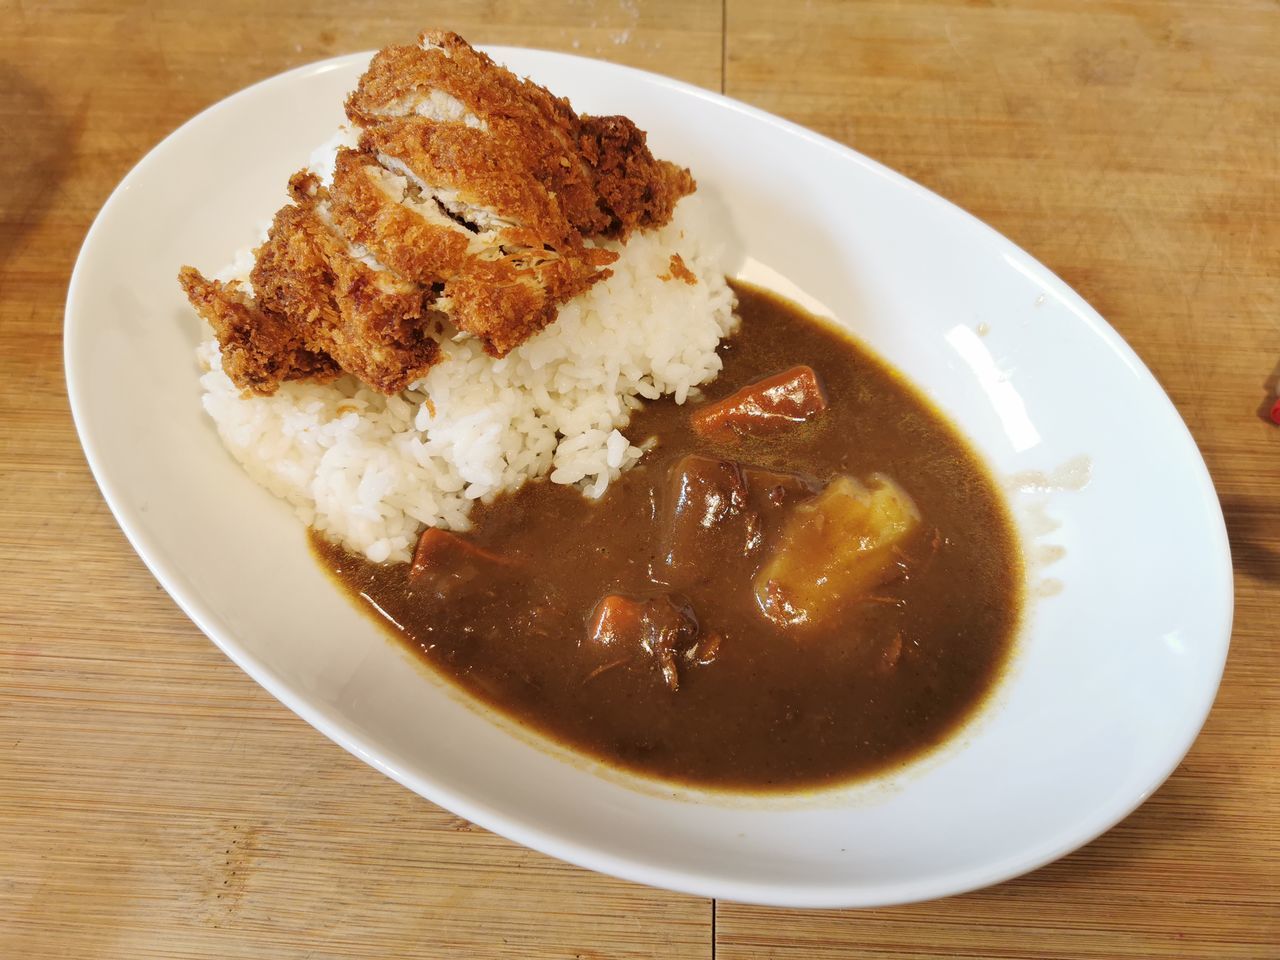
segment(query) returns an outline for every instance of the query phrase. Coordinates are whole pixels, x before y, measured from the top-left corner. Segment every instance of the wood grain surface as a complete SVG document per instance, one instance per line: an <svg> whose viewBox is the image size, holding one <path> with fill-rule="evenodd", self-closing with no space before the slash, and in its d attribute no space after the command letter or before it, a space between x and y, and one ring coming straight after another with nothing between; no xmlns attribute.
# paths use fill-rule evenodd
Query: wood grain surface
<svg viewBox="0 0 1280 960"><path fill-rule="evenodd" d="M1269 0L787 2L304 2L189 4L127 0L35 4L0 0L0 831L0 958L695 957L1056 958L1280 956L1280 432L1258 415L1280 363L1280 7ZM62 299L83 233L115 184L152 145L190 115L247 84L304 62L406 39L426 24L454 27L473 40L560 49L649 68L751 101L844 141L931 187L1001 230L1072 284L1129 340L1165 386L1200 444L1219 489L1236 557L1237 621L1222 690L1201 738L1171 780L1126 821L1080 852L1020 880L946 901L885 910L804 912L743 907L655 891L569 867L475 828L376 774L294 717L222 656L159 589L116 527L85 466L68 413L61 364Z"/></svg>

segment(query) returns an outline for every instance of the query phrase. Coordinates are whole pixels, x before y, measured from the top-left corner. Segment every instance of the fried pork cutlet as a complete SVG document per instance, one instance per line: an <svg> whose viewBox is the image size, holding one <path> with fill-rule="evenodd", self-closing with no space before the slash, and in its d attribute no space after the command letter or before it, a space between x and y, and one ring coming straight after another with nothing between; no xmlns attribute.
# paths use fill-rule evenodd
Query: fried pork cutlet
<svg viewBox="0 0 1280 960"><path fill-rule="evenodd" d="M223 369L242 390L263 395L273 393L283 381L312 377L332 379L342 369L384 393L396 393L425 373L440 352L435 335L444 318L428 309L433 290L372 265L330 226L322 188L314 175L303 173L290 182L295 202L278 210L265 243L255 251L255 264L249 277L256 297L250 300L238 286L209 281L191 267L183 267L179 279L193 305L213 327L224 353Z"/></svg>
<svg viewBox="0 0 1280 960"><path fill-rule="evenodd" d="M391 46L379 52L347 102L347 116L365 129L385 121L417 115L443 123L458 124L485 132L521 150L526 167L556 194L570 222L586 236L602 235L608 231L613 218L599 206L591 168L581 153L578 138L580 122L568 103L541 87L521 79L472 48L456 34L429 30L421 36L417 46Z"/></svg>
<svg viewBox="0 0 1280 960"><path fill-rule="evenodd" d="M284 317L264 309L243 293L239 284L207 280L194 268L186 266L179 272L179 282L196 311L213 329L221 345L222 368L233 381L247 392L262 395L273 394L282 382L302 379L329 382L341 373L339 366L330 356L306 348L296 327Z"/></svg>
<svg viewBox="0 0 1280 960"><path fill-rule="evenodd" d="M625 237L633 230L666 224L678 199L696 189L689 171L651 156L643 133L624 117L579 117L564 99L494 63L488 56L471 48L459 35L442 31L426 31L416 46L391 46L378 53L347 103L348 118L369 129L383 122L416 115L481 130L523 155L525 165L558 199L569 222L585 236ZM620 189L619 174L635 179L630 189Z"/></svg>
<svg viewBox="0 0 1280 960"><path fill-rule="evenodd" d="M295 203L278 210L266 243L258 249L250 278L257 299L266 309L290 319L312 349L320 349L357 378L387 394L397 393L426 372L440 350L435 337L444 317L429 310L434 291L428 286L403 278L365 255L337 232L330 215L327 194L313 174L299 174L290 181Z"/></svg>
<svg viewBox="0 0 1280 960"><path fill-rule="evenodd" d="M482 340L487 351L500 357L554 320L560 305L610 274L600 268L617 258L613 252L588 245L567 221L556 199L503 144L474 129L415 117L373 127L361 138L361 151L343 150L337 160L332 191L334 218L342 230L402 275L425 284L443 283L440 303L457 326Z"/></svg>
<svg viewBox="0 0 1280 960"><path fill-rule="evenodd" d="M584 152L591 160L599 203L613 214L615 220L610 232L625 236L633 229L664 225L668 222L678 201L695 190L696 184L688 170L664 160L656 160L647 148L645 133L625 116L582 117L582 141Z"/></svg>
<svg viewBox="0 0 1280 960"><path fill-rule="evenodd" d="M678 200L696 188L688 171L652 157L642 132L624 117L579 117L565 100L493 63L453 33L427 32L416 46L395 46L379 52L347 103L348 117L362 129L358 149L340 149L331 185L304 171L290 181L293 202L278 212L250 276L254 298L239 287L208 281L190 267L179 276L190 301L214 328L224 352L224 370L247 392L269 394L287 379L332 378L339 367L386 394L398 393L436 362L446 320L480 340L488 353L501 357L556 319L559 306L606 277L617 255L594 242L667 223Z"/></svg>

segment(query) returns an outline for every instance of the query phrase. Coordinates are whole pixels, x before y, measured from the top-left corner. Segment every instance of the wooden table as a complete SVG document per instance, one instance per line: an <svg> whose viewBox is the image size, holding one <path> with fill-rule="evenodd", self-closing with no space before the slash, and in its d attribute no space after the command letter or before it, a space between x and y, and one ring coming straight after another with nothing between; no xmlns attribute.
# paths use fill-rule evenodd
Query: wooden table
<svg viewBox="0 0 1280 960"><path fill-rule="evenodd" d="M1280 8L1271 0L786 2L375 2L175 3L132 0L41 4L0 0L0 852L0 958L370 957L1242 957L1280 956L1280 432L1258 416L1280 359ZM646 67L761 105L851 144L956 201L1019 243L1074 285L1135 346L1181 409L1216 478L1236 554L1237 622L1221 694L1201 738L1172 779L1133 816L1089 847L1024 879L942 902L868 912L801 912L743 907L650 890L567 866L474 828L383 778L294 717L222 656L161 592L114 524L84 464L66 406L60 352L63 295L82 235L115 183L163 135L201 108L258 79L318 58L405 40L432 23L456 28L473 40L561 49Z"/></svg>

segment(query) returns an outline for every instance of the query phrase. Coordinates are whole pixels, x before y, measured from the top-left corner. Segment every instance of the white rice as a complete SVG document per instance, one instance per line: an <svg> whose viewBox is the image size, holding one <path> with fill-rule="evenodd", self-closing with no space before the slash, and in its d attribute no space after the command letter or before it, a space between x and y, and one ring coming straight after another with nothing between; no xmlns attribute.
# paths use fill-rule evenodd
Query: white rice
<svg viewBox="0 0 1280 960"><path fill-rule="evenodd" d="M212 339L201 345L203 403L227 448L256 481L292 505L304 522L376 562L408 559L424 525L465 530L472 503L517 488L531 478L547 475L551 482L577 485L587 497L598 497L643 451L621 432L642 400L670 395L680 404L721 370L716 345L735 328L733 294L726 282L725 246L716 240L719 230L697 194L682 201L666 228L632 236L613 267L614 275L563 307L556 322L500 361L485 355L477 341L460 334L442 345L444 358L408 390L388 399L347 376L329 385L288 383L271 397L243 397L221 368L218 344ZM678 253L699 281L692 285L668 276L672 254ZM245 275L249 263L241 257L223 276Z"/></svg>

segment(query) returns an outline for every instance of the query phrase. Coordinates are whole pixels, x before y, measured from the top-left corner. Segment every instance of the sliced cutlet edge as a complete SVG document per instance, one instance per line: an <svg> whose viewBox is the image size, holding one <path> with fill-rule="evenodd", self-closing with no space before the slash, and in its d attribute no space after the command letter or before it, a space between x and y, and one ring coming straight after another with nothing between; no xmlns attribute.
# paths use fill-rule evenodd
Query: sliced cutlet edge
<svg viewBox="0 0 1280 960"><path fill-rule="evenodd" d="M364 138L365 152L347 151L339 157L331 193L336 221L354 238L365 244L395 270L422 283L443 284L438 306L459 328L479 338L490 354L503 356L555 319L558 306L609 274L600 268L617 258L613 252L585 244L561 216L539 182L506 171L494 157L467 161L463 170L450 163L458 154L459 140L427 128L432 122L413 120L408 131L392 131L393 121L382 124ZM478 143L464 153L473 157L486 146ZM379 149L396 150L399 156L369 152ZM519 217L537 221L528 227Z"/></svg>
<svg viewBox="0 0 1280 960"><path fill-rule="evenodd" d="M430 309L432 289L399 276L341 234L329 211L326 193L313 173L296 174L290 184L295 202L278 210L267 240L258 250L251 278L258 299L270 309L289 317L300 329L308 344L332 356L343 368L383 393L394 394L424 374L439 355L440 317Z"/></svg>
<svg viewBox="0 0 1280 960"><path fill-rule="evenodd" d="M423 35L418 46L392 46L378 53L346 104L349 118L360 126L371 127L386 119L416 115L470 127L486 133L520 153L522 164L554 193L569 223L587 237L606 232L612 219L599 205L592 172L579 147L580 122L567 102L528 80L524 80L471 47L454 33L432 32Z"/></svg>
<svg viewBox="0 0 1280 960"><path fill-rule="evenodd" d="M287 317L264 308L247 295L239 283L207 279L194 267L184 266L179 273L179 282L192 306L213 330L221 346L222 369L235 384L247 393L262 396L273 395L283 382L304 379L328 382L340 375L338 364L325 353L309 349L297 328Z"/></svg>

